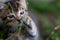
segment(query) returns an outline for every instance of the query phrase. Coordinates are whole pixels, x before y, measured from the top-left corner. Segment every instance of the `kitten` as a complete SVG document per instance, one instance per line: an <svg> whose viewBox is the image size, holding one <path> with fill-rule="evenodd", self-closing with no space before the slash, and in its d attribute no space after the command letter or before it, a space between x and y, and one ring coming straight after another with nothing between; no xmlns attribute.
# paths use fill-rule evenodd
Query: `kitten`
<svg viewBox="0 0 60 40"><path fill-rule="evenodd" d="M6 38L9 38L8 40L12 40L12 39L15 39L15 37L13 37L13 36L15 36L15 35L23 35L22 39L24 38L24 35L25 37L27 36L27 38L23 40L26 40L27 38L32 37L33 38L36 37L38 32L37 32L37 29L35 24L34 21L30 18L30 16L28 15L28 12L26 11L27 9L26 1L25 0L12 0L10 1L10 0L7 1L7 0L4 0L4 1L0 0L1 3L0 3L0 13L1 14L0 17L4 22L7 26L6 26L6 30L4 34L5 35L5 38L4 39ZM24 23L23 23L24 26L23 26L24 28L22 29L23 32L20 34L20 32L19 32L15 34L16 30L18 29L18 25L20 24L22 19L25 19L23 20ZM18 36L18 38L21 38L21 36ZM24 30L26 30L25 32ZM11 36L11 39L10 36ZM7 33L7 32L9 32ZM12 35L13 34L13 36ZM28 36L30 36L28 37ZM30 39L30 40L32 40ZM26 35L27 34L27 35ZM26 35L26 36L25 36ZM12 37L13 37L13 38ZM19 39L20 40L20 39ZM28 39L29 40L29 39Z"/></svg>

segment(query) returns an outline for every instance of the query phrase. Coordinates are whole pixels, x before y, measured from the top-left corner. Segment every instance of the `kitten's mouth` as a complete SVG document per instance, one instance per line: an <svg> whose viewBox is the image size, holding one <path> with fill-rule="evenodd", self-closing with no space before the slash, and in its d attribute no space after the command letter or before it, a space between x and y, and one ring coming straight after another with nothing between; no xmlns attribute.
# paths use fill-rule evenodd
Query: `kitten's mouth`
<svg viewBox="0 0 60 40"><path fill-rule="evenodd" d="M13 19L15 20L10 20L7 22L6 23L6 24L11 26L20 24L20 20Z"/></svg>

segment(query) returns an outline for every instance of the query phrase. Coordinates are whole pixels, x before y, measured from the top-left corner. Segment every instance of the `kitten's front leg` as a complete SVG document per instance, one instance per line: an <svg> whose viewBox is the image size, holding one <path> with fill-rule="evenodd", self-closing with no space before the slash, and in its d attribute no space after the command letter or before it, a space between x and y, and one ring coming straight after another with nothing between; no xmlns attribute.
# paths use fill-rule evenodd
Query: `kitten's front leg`
<svg viewBox="0 0 60 40"><path fill-rule="evenodd" d="M38 32L37 29L37 27L33 20L32 20L28 15L24 24L27 25L25 27L27 30L28 34L32 37L36 37Z"/></svg>

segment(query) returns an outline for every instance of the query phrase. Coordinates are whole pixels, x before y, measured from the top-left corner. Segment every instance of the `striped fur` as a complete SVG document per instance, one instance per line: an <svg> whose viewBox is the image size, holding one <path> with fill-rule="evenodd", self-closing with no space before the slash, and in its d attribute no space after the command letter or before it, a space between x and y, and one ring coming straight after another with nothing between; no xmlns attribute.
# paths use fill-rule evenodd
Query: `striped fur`
<svg viewBox="0 0 60 40"><path fill-rule="evenodd" d="M26 33L29 34L30 37L33 37L37 35L37 29L36 29L36 26L33 20L29 17L28 12L24 11L27 10L27 5L26 5L26 1L25 0L17 0L15 2L18 3L19 6L18 6L18 10L14 12L15 13L11 12L11 10L9 9L9 4L4 4L4 2L7 2L8 0L5 0L5 1L0 0L0 2L2 2L2 6L4 4L4 6L6 6L7 10L4 9L6 11L0 12L0 14L2 14L0 17L1 19L4 19L3 21L8 25L11 25L9 23L11 23L12 22L13 23L12 29L14 29L14 28L19 22L17 21L18 20L22 19L23 17L25 18L24 21L25 24L24 25L25 27L24 27L26 29L27 32ZM10 37L9 36L7 40L15 40L15 37L17 37L18 39L16 39L16 40L27 40L27 38L25 38L26 37L25 34L22 33L21 36L19 32L15 34L14 34L13 35L11 34L11 36ZM14 15L14 18L11 19L8 18L9 15ZM24 14L23 15L20 14L21 12L24 12ZM23 38L21 39L21 37ZM5 15L2 15L5 14ZM9 33L10 36L10 33ZM13 26L15 26L13 27ZM14 31L12 30L12 31ZM13 2L14 2L14 1ZM5 7L4 7L5 8ZM5 17L6 17L6 18ZM5 18L5 19L4 18ZM19 35L20 35L20 36ZM25 36L25 37L24 37ZM25 39L24 39L25 38ZM28 39L29 40L29 39ZM30 40L31 40L31 39Z"/></svg>

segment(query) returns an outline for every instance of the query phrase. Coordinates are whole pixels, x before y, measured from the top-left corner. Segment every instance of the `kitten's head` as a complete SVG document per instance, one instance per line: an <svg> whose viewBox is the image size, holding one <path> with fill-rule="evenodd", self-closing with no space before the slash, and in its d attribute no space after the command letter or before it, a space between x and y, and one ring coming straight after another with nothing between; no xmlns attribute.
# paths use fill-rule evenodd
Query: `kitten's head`
<svg viewBox="0 0 60 40"><path fill-rule="evenodd" d="M20 3L20 0L14 0L16 1L12 0L3 0L5 1L0 0L0 17L4 22L8 24L9 23L13 22L14 23L20 23L17 21L23 18L25 14L25 10L24 5L23 7Z"/></svg>

